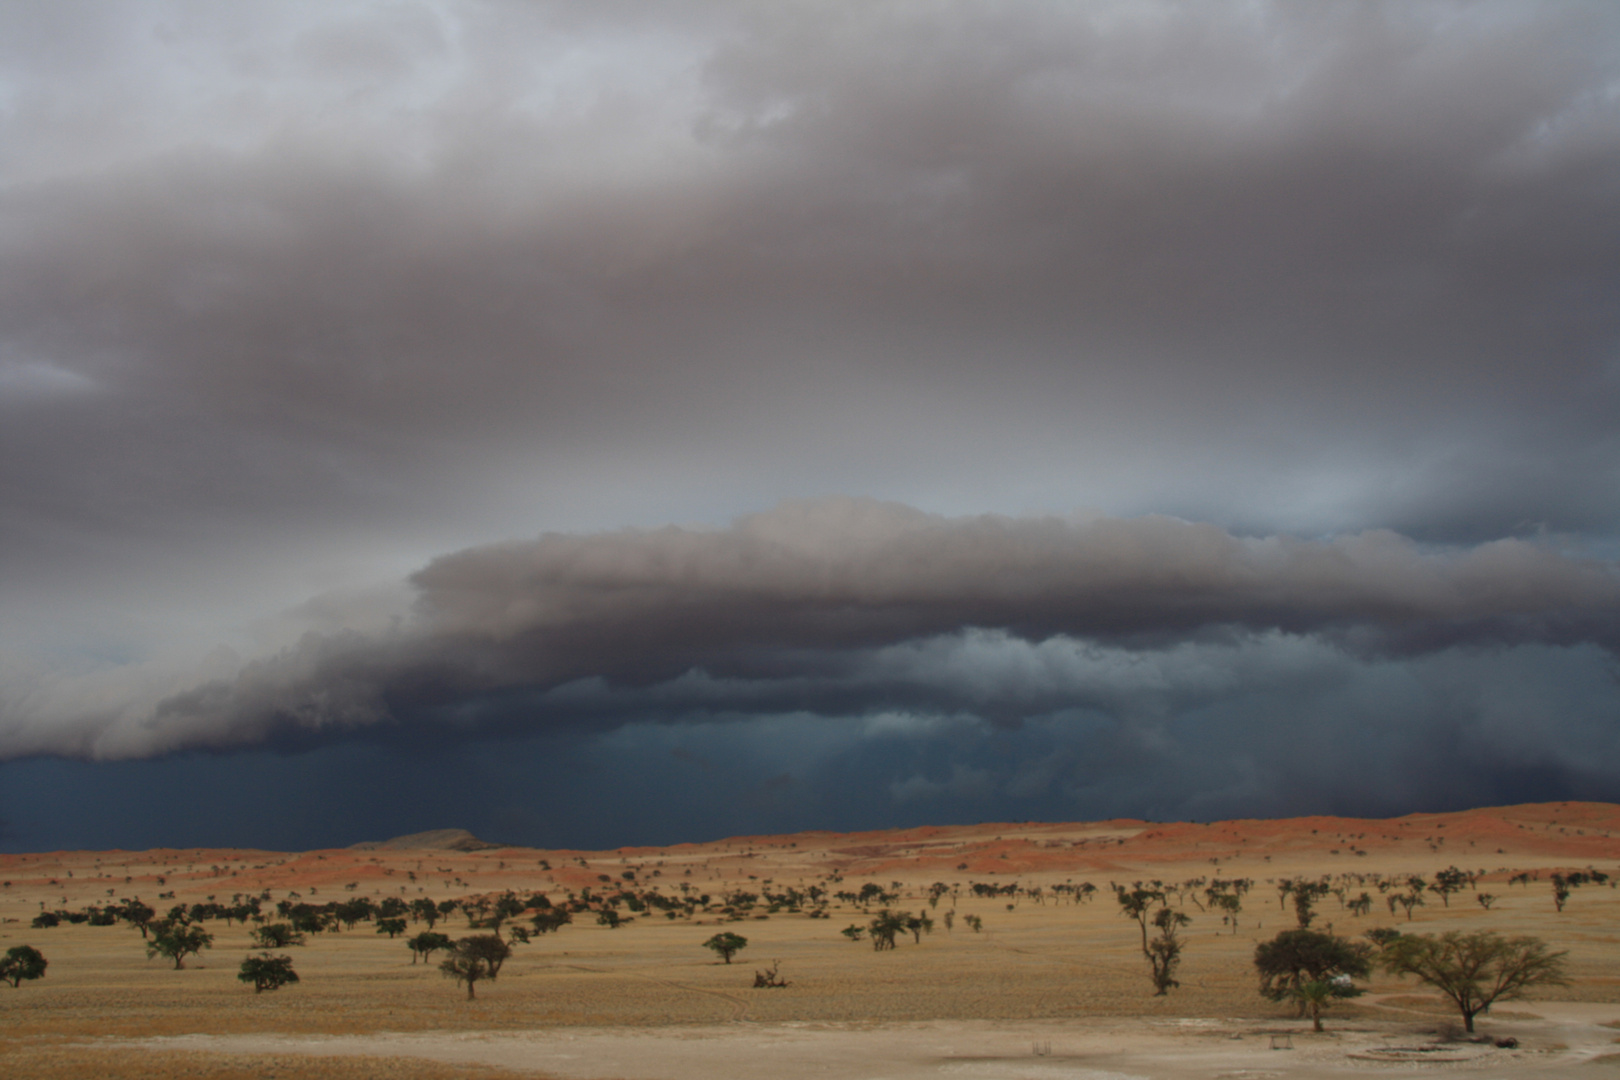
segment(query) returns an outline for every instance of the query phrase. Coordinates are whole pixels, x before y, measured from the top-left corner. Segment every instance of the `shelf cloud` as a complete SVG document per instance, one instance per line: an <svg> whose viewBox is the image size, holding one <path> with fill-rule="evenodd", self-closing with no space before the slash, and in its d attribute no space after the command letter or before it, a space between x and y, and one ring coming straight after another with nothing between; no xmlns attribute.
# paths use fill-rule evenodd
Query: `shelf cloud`
<svg viewBox="0 0 1620 1080"><path fill-rule="evenodd" d="M965 684L953 666L911 662L904 673L894 669L898 651L988 634L1035 649L1052 640L1128 654L1161 654L1184 644L1308 637L1360 658L1419 656L1461 646L1588 645L1611 651L1620 640L1620 578L1613 565L1544 543L1516 540L1433 550L1384 530L1326 539L1236 536L1214 526L1166 518L951 518L872 500L833 498L787 504L721 528L667 528L570 535L480 547L441 557L411 576L415 611L385 632L343 631L307 634L291 648L154 701L147 712L57 728L56 738L11 720L4 731L4 751L121 758L290 737L341 738L369 725L440 724L462 735L484 721L505 732L626 717L580 686L652 692L639 703L655 714L799 711L848 714L896 704L1005 722L1099 696L1080 676L1046 686Z"/></svg>

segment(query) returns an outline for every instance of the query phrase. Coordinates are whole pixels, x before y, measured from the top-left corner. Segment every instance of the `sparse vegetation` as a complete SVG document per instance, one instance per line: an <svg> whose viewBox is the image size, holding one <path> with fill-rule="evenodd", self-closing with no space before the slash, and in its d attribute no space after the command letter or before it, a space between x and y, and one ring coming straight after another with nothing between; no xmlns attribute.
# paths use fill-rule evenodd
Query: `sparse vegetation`
<svg viewBox="0 0 1620 1080"><path fill-rule="evenodd" d="M278 989L284 985L299 982L299 977L293 968L291 958L287 956L276 956L267 952L257 956L249 956L243 960L237 976L240 981L253 984L255 993Z"/></svg>
<svg viewBox="0 0 1620 1080"><path fill-rule="evenodd" d="M722 932L714 935L703 943L703 947L708 948L722 958L726 964L730 964L734 955L746 947L748 943L746 937L730 932Z"/></svg>

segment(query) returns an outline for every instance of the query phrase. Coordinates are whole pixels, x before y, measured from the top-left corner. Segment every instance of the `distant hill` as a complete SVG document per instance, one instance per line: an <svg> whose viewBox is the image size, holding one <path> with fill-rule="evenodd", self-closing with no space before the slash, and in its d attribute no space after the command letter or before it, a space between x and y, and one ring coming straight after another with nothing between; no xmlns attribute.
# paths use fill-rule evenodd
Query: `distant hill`
<svg viewBox="0 0 1620 1080"><path fill-rule="evenodd" d="M367 841L350 845L349 850L409 849L424 850L451 850L467 852L500 848L507 845L482 841L465 829L441 829L406 835L382 841Z"/></svg>

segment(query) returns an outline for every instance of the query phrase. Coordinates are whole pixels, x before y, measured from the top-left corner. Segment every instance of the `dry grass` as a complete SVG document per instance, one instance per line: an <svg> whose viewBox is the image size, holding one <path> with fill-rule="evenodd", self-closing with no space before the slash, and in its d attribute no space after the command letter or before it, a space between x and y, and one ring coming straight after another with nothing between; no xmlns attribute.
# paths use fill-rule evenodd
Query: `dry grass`
<svg viewBox="0 0 1620 1080"><path fill-rule="evenodd" d="M522 1073L476 1064L446 1064L414 1058L365 1056L249 1055L201 1052L147 1051L132 1055L128 1049L104 1049L74 1045L22 1045L0 1042L0 1075L39 1080L105 1080L109 1077L131 1080L276 1080L295 1077L303 1080L513 1080L518 1077L533 1080L534 1073Z"/></svg>

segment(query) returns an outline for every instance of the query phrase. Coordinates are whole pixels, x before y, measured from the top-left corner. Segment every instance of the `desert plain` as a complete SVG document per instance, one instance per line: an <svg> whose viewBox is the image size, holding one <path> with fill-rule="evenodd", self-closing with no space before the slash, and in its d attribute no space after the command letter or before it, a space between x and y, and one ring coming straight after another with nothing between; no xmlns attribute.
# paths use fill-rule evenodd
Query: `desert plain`
<svg viewBox="0 0 1620 1080"><path fill-rule="evenodd" d="M1609 883L1584 884L1556 911L1551 876L1581 871L1620 876L1620 805L1566 802L1370 820L1325 817L1215 822L1002 823L851 834L807 833L601 852L485 846L444 837L306 853L219 849L0 854L0 950L31 944L50 961L45 978L0 987L0 1075L22 1077L552 1077L570 1080L737 1078L1269 1078L1331 1076L1595 1077L1620 1075L1620 893ZM267 922L280 902L459 900L469 906L507 894L593 901L570 924L517 945L495 981L478 982L476 999L404 944L423 924L392 938L367 919L287 948L300 982L260 994L236 978L255 924L208 919L213 945L176 970L130 924L33 926L40 912L81 911L137 898L156 909L259 898ZM1567 954L1568 985L1537 989L1478 1018L1482 1042L1459 1037L1456 1009L1426 985L1376 972L1362 997L1333 1005L1320 1034L1291 1007L1258 995L1253 949L1298 922L1281 880L1329 881L1312 927L1358 939L1375 926L1420 933L1484 930L1538 937ZM1123 916L1111 886L1161 882L1173 907L1189 916L1178 987L1155 997L1136 922ZM932 919L932 931L901 934L891 951L845 936L885 905ZM1472 881L1449 896L1430 891L1408 914L1380 884L1455 867ZM1204 902L1214 880L1252 882L1231 919ZM729 965L702 946L713 934L731 932L749 942ZM458 909L437 925L452 937L480 933ZM773 966L787 986L755 988L755 973ZM606 906L622 918L614 928L593 917ZM1348 905L1364 891L1374 902L1364 915ZM869 885L887 896L864 902L851 899ZM630 898L667 897L669 910Z"/></svg>

